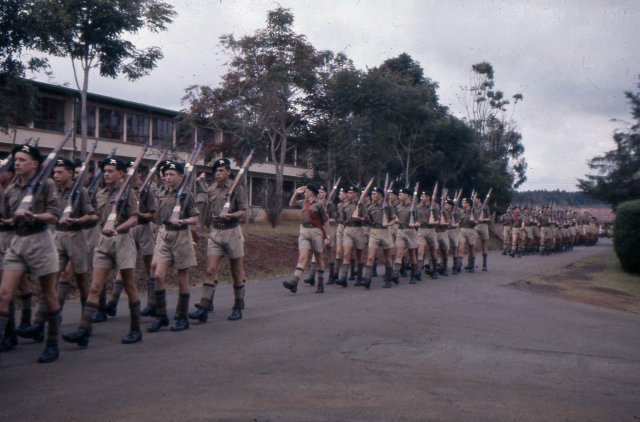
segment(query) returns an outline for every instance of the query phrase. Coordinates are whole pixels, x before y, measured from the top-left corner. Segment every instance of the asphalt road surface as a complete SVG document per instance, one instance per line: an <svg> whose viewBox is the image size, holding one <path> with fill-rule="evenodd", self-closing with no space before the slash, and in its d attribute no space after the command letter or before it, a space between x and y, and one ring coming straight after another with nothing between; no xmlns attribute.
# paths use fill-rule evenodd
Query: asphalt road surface
<svg viewBox="0 0 640 422"><path fill-rule="evenodd" d="M96 326L88 350L61 342L61 357L57 362L46 365L35 363L43 345L26 343L0 357L0 421L76 420L80 421L215 420L268 421L525 420L640 421L640 316L574 303L509 287L509 283L551 268L558 268L612 246L605 244L548 257L507 258L495 253L489 256L490 271L424 281L413 287L403 280L400 286L383 290L378 280L372 289L329 287L324 295L314 294L314 289L303 285L295 296L281 287L281 279L249 283L243 321L227 322L232 300L231 286L219 286L214 311L206 325L193 324L188 332L144 334L143 343L125 346L119 340L128 330L128 311L124 297L116 318ZM75 329L80 316L78 303L69 303L65 309L62 333ZM170 307L175 306L175 292L169 298Z"/></svg>

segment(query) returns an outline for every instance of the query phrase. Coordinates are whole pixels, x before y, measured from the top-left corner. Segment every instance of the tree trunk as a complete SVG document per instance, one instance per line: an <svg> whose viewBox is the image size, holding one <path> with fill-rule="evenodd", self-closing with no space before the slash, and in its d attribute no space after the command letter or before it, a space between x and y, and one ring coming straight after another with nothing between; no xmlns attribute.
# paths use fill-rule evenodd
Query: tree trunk
<svg viewBox="0 0 640 422"><path fill-rule="evenodd" d="M83 84L81 92L81 156L85 155L87 151L88 125L87 106L88 83L89 77L89 68L85 66L83 74Z"/></svg>

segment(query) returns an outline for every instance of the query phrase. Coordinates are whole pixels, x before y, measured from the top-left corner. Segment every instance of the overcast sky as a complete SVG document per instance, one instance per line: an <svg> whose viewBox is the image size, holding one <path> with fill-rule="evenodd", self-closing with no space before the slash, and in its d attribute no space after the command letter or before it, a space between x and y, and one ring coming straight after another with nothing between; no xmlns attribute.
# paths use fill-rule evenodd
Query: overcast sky
<svg viewBox="0 0 640 422"><path fill-rule="evenodd" d="M575 190L576 178L588 173L587 159L613 148L612 132L625 126L610 119L630 120L629 106L623 93L627 90L636 92L640 67L640 1L352 1L241 1L173 0L178 15L167 32L159 34L140 34L134 38L139 47L160 46L165 56L151 75L135 82L105 79L94 72L89 83L91 92L177 110L183 108L180 101L186 87L193 84L217 85L225 69L226 53L217 45L220 34L232 33L238 37L252 33L265 25L267 11L280 5L291 9L295 17L294 29L308 38L316 49L346 53L360 70L380 65L384 60L406 52L422 65L427 76L438 83L441 102L462 118L464 110L458 98L460 85L468 85L471 65L485 60L494 66L496 87L509 96L521 92L525 100L516 109L515 118L522 134L529 166L527 183L519 190L556 189ZM69 59L53 59L53 78L36 77L42 81L75 87Z"/></svg>

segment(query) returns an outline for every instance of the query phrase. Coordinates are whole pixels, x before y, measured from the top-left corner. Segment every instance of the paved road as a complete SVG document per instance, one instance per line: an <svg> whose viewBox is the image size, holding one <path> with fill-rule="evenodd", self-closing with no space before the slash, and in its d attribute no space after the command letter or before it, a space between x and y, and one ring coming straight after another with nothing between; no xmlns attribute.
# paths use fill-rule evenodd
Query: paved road
<svg viewBox="0 0 640 422"><path fill-rule="evenodd" d="M0 420L138 420L350 421L367 420L519 420L640 421L640 316L569 302L508 287L509 283L549 268L557 268L612 246L602 245L550 257L529 257L516 260L496 254L490 255L490 272L463 275L382 290L379 281L371 291L332 287L322 296L305 287L295 296L282 289L279 279L249 284L244 320L236 322L225 321L231 304L231 287L223 285L216 300L216 311L208 323L181 333L164 332L145 335L143 343L126 347L118 342L128 329L127 313L98 326L87 351L63 343L60 361L46 365L34 363L43 346L26 344L0 357ZM78 304L70 304L64 315L63 333L75 328L79 312Z"/></svg>

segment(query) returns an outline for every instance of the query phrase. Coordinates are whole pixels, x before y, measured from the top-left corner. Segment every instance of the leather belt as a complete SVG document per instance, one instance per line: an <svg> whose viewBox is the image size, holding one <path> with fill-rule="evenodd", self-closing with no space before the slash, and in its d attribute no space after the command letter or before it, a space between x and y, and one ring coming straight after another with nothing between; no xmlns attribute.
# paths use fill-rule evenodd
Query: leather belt
<svg viewBox="0 0 640 422"><path fill-rule="evenodd" d="M21 236L27 236L43 232L47 230L48 225L43 223L41 224L37 224L21 226L16 226L15 231L16 235Z"/></svg>
<svg viewBox="0 0 640 422"><path fill-rule="evenodd" d="M179 231L186 230L188 229L188 225L178 226L176 226L170 223L164 223L164 226L165 230L170 231Z"/></svg>
<svg viewBox="0 0 640 422"><path fill-rule="evenodd" d="M222 230L231 229L236 227L240 224L238 220L230 221L219 221L221 220L215 221L215 219L211 226L214 229L218 230Z"/></svg>

